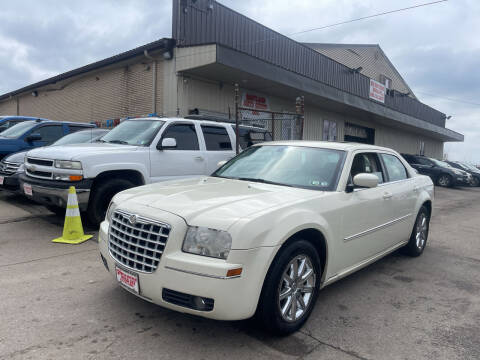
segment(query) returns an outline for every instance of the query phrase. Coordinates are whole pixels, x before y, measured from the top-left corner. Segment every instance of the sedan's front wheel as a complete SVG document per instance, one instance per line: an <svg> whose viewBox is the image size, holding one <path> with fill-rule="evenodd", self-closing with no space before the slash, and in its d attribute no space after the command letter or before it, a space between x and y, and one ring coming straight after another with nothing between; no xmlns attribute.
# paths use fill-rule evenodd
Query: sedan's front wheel
<svg viewBox="0 0 480 360"><path fill-rule="evenodd" d="M437 181L437 183L438 185L444 187L450 187L453 185L453 181L450 175L446 174L441 174Z"/></svg>
<svg viewBox="0 0 480 360"><path fill-rule="evenodd" d="M280 250L266 277L256 314L257 318L267 330L280 335L286 335L296 331L305 323L311 312L318 294L321 275L321 265L319 256L316 249L310 242L303 240L295 240Z"/></svg>

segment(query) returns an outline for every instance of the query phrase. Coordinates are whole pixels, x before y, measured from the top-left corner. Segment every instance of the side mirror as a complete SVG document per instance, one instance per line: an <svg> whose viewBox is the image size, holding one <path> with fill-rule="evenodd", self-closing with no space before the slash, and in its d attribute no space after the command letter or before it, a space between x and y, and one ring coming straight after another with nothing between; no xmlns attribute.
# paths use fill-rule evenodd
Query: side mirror
<svg viewBox="0 0 480 360"><path fill-rule="evenodd" d="M38 141L42 140L42 136L41 135L37 133L32 133L34 134L29 135L25 140L30 143L31 142Z"/></svg>
<svg viewBox="0 0 480 360"><path fill-rule="evenodd" d="M159 150L163 150L174 149L177 147L177 143L175 138L165 138L161 140L161 145L156 147Z"/></svg>
<svg viewBox="0 0 480 360"><path fill-rule="evenodd" d="M364 188L373 188L378 186L379 179L377 175L365 173L361 173L354 176L353 180L353 184L357 187Z"/></svg>
<svg viewBox="0 0 480 360"><path fill-rule="evenodd" d="M227 160L223 160L225 161L220 161L217 163L217 167L219 168L223 166L223 165L227 163Z"/></svg>

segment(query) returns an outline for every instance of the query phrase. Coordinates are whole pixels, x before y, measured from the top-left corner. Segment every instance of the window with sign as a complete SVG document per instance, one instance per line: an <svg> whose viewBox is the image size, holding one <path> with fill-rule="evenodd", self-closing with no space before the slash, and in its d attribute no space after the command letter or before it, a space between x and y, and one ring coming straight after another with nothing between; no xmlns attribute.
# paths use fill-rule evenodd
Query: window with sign
<svg viewBox="0 0 480 360"><path fill-rule="evenodd" d="M323 133L322 140L325 141L336 141L337 139L337 125L336 121L324 120L323 125Z"/></svg>

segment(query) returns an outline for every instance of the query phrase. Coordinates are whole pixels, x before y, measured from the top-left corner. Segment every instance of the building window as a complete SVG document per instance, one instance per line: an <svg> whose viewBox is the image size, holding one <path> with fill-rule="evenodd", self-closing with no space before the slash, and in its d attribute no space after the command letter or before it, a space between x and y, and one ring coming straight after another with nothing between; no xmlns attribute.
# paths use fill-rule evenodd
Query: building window
<svg viewBox="0 0 480 360"><path fill-rule="evenodd" d="M323 133L322 140L325 141L337 141L337 125L336 121L324 120L323 125Z"/></svg>
<svg viewBox="0 0 480 360"><path fill-rule="evenodd" d="M419 155L423 155L421 156L425 155L425 143L424 141L420 141L419 148Z"/></svg>
<svg viewBox="0 0 480 360"><path fill-rule="evenodd" d="M392 81L391 79L386 76L382 74L381 76L380 74L380 82L386 86L386 89L391 89Z"/></svg>

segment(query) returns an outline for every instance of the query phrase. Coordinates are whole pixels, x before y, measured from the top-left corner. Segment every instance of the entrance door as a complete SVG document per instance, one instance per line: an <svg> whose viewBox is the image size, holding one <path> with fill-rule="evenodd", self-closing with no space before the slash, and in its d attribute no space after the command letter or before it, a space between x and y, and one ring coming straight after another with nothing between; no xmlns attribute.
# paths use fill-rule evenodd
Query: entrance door
<svg viewBox="0 0 480 360"><path fill-rule="evenodd" d="M361 143L375 145L375 129L357 125L349 123L345 123L345 130L344 141L351 142Z"/></svg>

